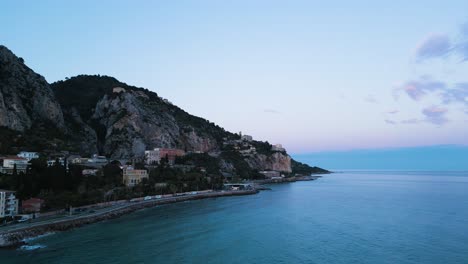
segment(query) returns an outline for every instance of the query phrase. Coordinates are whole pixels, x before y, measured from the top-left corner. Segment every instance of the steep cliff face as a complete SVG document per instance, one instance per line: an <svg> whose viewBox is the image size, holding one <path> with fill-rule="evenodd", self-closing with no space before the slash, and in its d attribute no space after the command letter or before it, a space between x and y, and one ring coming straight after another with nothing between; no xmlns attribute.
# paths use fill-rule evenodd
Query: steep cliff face
<svg viewBox="0 0 468 264"><path fill-rule="evenodd" d="M35 125L44 125L42 124L52 125L60 129L65 129L63 115L60 107L49 85L43 77L34 72L24 64L23 59L16 57L10 50L5 47L0 45L0 126L13 130L22 132L29 129Z"/></svg>
<svg viewBox="0 0 468 264"><path fill-rule="evenodd" d="M288 173L292 173L291 164L291 157L284 153L279 152L275 152L270 155L261 154L257 154L249 157L245 159L251 168L258 170L271 170L284 172Z"/></svg>
<svg viewBox="0 0 468 264"><path fill-rule="evenodd" d="M208 134L200 135L196 128L177 120L170 110L172 106L158 98L150 97L146 92L129 89L118 93L107 94L97 103L94 114L92 115L91 120L105 128L105 136L103 142L103 152L115 158L140 157L144 154L144 150L157 147L178 148L190 151L210 151L216 149L218 144L215 138Z"/></svg>

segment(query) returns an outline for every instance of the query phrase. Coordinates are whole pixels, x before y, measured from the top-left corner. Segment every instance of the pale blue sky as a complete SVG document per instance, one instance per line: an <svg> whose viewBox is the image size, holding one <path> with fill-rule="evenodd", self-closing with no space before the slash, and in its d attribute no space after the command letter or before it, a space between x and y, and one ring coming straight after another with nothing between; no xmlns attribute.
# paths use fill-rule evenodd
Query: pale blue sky
<svg viewBox="0 0 468 264"><path fill-rule="evenodd" d="M303 154L294 155L294 158L300 161L315 166L319 166L337 172L345 170L393 170L416 171L464 171L468 173L468 147L444 145L432 146L401 148L390 148L361 150L341 151L334 152L332 151Z"/></svg>
<svg viewBox="0 0 468 264"><path fill-rule="evenodd" d="M3 0L0 9L0 43L7 46L50 82L79 74L103 74L113 76L126 83L150 89L193 114L204 117L232 131L253 135L257 139L284 144L291 153L448 144L468 145L468 97L468 61L468 30L461 30L468 21L468 1L379 1L64 1L39 1Z"/></svg>

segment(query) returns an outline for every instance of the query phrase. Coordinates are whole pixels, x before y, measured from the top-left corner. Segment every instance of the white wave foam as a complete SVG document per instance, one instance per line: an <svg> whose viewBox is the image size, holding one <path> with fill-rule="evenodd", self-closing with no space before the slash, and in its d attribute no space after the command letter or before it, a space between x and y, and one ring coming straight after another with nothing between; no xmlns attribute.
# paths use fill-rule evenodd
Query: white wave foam
<svg viewBox="0 0 468 264"><path fill-rule="evenodd" d="M19 248L21 250L29 251L36 250L47 247L44 245L38 244L36 245L24 245Z"/></svg>
<svg viewBox="0 0 468 264"><path fill-rule="evenodd" d="M47 233L40 235L32 237L25 238L21 241L27 243L35 240L38 239L54 234L54 232L49 232L51 233Z"/></svg>

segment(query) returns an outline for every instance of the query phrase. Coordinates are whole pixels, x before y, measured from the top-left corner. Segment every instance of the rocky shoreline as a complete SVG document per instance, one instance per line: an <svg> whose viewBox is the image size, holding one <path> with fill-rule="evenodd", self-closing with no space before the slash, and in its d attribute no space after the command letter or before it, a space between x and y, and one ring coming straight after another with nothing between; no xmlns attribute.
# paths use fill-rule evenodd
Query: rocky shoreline
<svg viewBox="0 0 468 264"><path fill-rule="evenodd" d="M190 196L182 196L161 200L153 200L130 204L124 208L120 208L111 211L93 215L85 216L73 219L65 219L50 223L46 223L32 227L28 227L0 233L0 248L15 248L24 244L25 239L36 237L42 235L59 231L63 231L102 221L111 219L145 208L153 207L159 205L174 203L185 201L228 196L249 195L258 193L258 190L243 190L239 191L213 192Z"/></svg>
<svg viewBox="0 0 468 264"><path fill-rule="evenodd" d="M287 183L299 181L313 181L323 176L317 175L312 175L310 176L300 176L285 178L280 178L274 179L276 178L270 179L258 180L254 181L255 184L260 185L268 184L281 183Z"/></svg>

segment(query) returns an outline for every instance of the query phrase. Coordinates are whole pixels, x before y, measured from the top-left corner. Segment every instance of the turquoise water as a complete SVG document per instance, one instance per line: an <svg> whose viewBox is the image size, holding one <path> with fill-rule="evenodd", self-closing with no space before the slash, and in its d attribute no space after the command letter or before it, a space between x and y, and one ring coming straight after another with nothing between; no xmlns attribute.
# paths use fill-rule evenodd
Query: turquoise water
<svg viewBox="0 0 468 264"><path fill-rule="evenodd" d="M385 172L349 172L329 175L317 181L272 185L272 191L264 191L257 195L193 201L143 210L120 218L44 237L31 241L29 250L0 250L0 263L217 263L432 263L468 263L468 173L456 172L389 173Z"/></svg>

